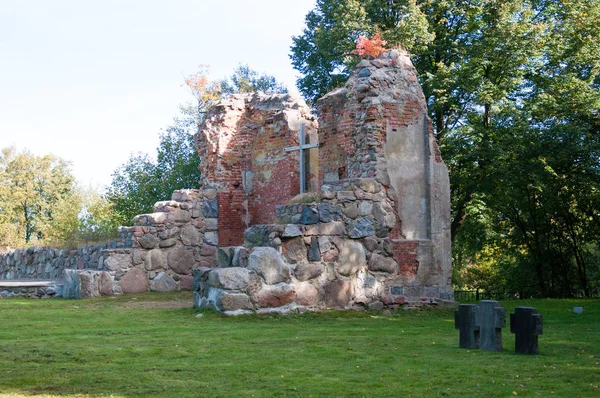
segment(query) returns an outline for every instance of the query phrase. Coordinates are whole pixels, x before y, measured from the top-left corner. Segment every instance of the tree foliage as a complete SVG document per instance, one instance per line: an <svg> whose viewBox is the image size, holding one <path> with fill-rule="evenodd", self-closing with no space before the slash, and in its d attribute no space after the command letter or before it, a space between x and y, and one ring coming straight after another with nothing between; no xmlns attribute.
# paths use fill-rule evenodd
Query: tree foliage
<svg viewBox="0 0 600 398"><path fill-rule="evenodd" d="M473 286L517 289L540 295L569 295L581 289L586 293L598 287L599 200L600 64L600 3L593 0L560 1L556 0L479 0L464 2L441 0L318 0L315 9L306 16L306 26L301 35L294 38L290 56L294 66L302 75L297 83L301 92L313 101L331 89L342 84L356 61L349 54L359 36L371 35L378 29L389 47L399 46L408 50L419 73L438 141L450 170L452 194L452 234L457 282Z"/></svg>
<svg viewBox="0 0 600 398"><path fill-rule="evenodd" d="M179 115L160 135L160 139L155 158L147 154L140 153L133 155L113 173L113 179L107 193L107 198L115 213L116 220L122 225L131 225L134 216L152 212L152 207L156 202L170 199L173 190L197 188L200 180L199 165L200 160L197 153L193 138L206 112L214 102L223 97L235 93L258 92L268 94L288 92L273 76L258 73L245 65L240 65L229 78L217 81L208 79L208 67L201 65L198 72L191 75L185 79L185 84L194 98L194 102L181 106Z"/></svg>
<svg viewBox="0 0 600 398"><path fill-rule="evenodd" d="M221 95L225 96L237 93L250 93L273 94L280 94L287 93L287 88L282 84L278 82L274 76L260 73L252 69L247 65L240 64L229 78L220 81Z"/></svg>
<svg viewBox="0 0 600 398"><path fill-rule="evenodd" d="M150 213L155 202L169 200L174 190L196 188L200 179L199 166L199 160L193 140L193 135L197 129L197 116L192 108L182 108L181 117L175 118L172 125L168 127L160 134L159 145L157 149L156 159L152 159L149 155L140 153L132 156L113 173L113 180L107 190L107 197L116 215L116 220L122 225L131 225L134 215Z"/></svg>
<svg viewBox="0 0 600 398"><path fill-rule="evenodd" d="M0 244L15 247L20 247L30 244L53 240L64 241L71 230L76 229L78 224L78 213L80 198L78 194L74 178L71 173L69 164L63 160L51 155L37 156L27 151L19 152L13 147L3 149L0 158Z"/></svg>

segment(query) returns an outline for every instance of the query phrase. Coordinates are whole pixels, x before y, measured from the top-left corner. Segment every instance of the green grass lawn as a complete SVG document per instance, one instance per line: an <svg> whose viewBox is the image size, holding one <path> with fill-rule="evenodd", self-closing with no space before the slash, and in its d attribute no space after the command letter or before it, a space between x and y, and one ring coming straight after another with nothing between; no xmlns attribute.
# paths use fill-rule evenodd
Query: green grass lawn
<svg viewBox="0 0 600 398"><path fill-rule="evenodd" d="M58 300L0 299L0 396L258 396L365 396L369 397L428 396L525 396L600 397L600 300L538 300L501 302L509 313L518 305L535 306L544 318L544 333L540 338L540 356L514 355L514 337L507 326L503 331L504 352L496 353L458 349L458 331L454 329L453 310L401 310L389 316L366 312L332 312L285 316L251 316L227 317L217 313L205 312L203 317L194 317L200 311L190 308L159 308L174 300L192 303L190 293L179 293L70 301ZM573 306L583 306L583 315L572 314Z"/></svg>

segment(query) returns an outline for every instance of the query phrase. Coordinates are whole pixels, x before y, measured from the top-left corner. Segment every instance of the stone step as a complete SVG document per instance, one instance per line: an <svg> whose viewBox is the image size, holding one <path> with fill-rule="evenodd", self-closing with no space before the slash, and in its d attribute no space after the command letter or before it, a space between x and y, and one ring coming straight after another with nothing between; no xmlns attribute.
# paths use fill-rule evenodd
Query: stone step
<svg viewBox="0 0 600 398"><path fill-rule="evenodd" d="M61 297L64 284L63 280L59 279L48 279L44 280L40 279L19 279L17 280L0 280L0 298L21 297L43 298L56 297Z"/></svg>
<svg viewBox="0 0 600 398"><path fill-rule="evenodd" d="M20 280L0 280L0 288L30 287L47 287L61 285L61 287L64 283L63 279L47 280L18 279Z"/></svg>

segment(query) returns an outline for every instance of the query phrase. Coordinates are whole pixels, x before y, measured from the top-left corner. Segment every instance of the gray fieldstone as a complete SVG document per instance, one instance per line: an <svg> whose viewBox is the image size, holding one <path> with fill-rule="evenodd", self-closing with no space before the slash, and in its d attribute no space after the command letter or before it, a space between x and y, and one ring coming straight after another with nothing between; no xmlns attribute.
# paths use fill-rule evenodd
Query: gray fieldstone
<svg viewBox="0 0 600 398"><path fill-rule="evenodd" d="M195 265L194 253L190 250L188 250L183 246L176 246L169 249L167 253L167 263L170 269L179 274L187 275L191 274L193 266Z"/></svg>
<svg viewBox="0 0 600 398"><path fill-rule="evenodd" d="M217 246L218 246L218 232L213 231L209 231L204 234L204 242L210 245Z"/></svg>
<svg viewBox="0 0 600 398"><path fill-rule="evenodd" d="M336 195L335 191L328 189L322 189L320 192L319 197L320 195L320 199L325 199L330 200L335 198L336 196ZM336 173L336 177L337 179L337 175Z"/></svg>
<svg viewBox="0 0 600 398"><path fill-rule="evenodd" d="M299 305L306 306L317 306L319 302L319 294L317 288L310 283L306 282L301 282L294 285L295 291L295 297L294 301Z"/></svg>
<svg viewBox="0 0 600 398"><path fill-rule="evenodd" d="M205 229L208 231L214 231L218 230L218 219L216 218L208 218L204 220L205 225Z"/></svg>
<svg viewBox="0 0 600 398"><path fill-rule="evenodd" d="M289 240L285 242L282 247L282 252L288 261L293 264L295 263L306 262L307 258L307 250L306 246L302 237L298 237Z"/></svg>
<svg viewBox="0 0 600 398"><path fill-rule="evenodd" d="M176 239L170 238L168 239L166 239L159 242L159 247L162 248L167 248L176 245L177 241Z"/></svg>
<svg viewBox="0 0 600 398"><path fill-rule="evenodd" d="M263 285L258 294L257 298L258 306L263 308L268 307L280 307L293 301L295 293L293 287L285 283L281 283L274 285Z"/></svg>
<svg viewBox="0 0 600 398"><path fill-rule="evenodd" d="M165 254L162 250L158 249L153 249L147 252L146 257L144 261L144 268L149 271L151 271L159 269L163 269L167 263Z"/></svg>
<svg viewBox="0 0 600 398"><path fill-rule="evenodd" d="M340 221L335 221L328 223L321 223L311 226L306 227L304 235L309 236L318 235L316 236L332 235L337 236L345 234L345 226L344 222Z"/></svg>
<svg viewBox="0 0 600 398"><path fill-rule="evenodd" d="M79 276L80 288L80 298L90 298L95 296L95 292L94 279L93 275L89 272L80 272Z"/></svg>
<svg viewBox="0 0 600 398"><path fill-rule="evenodd" d="M349 231L348 236L355 239L364 237L373 236L375 233L373 222L367 218L358 218L356 221L349 223Z"/></svg>
<svg viewBox="0 0 600 398"><path fill-rule="evenodd" d="M120 280L120 286L123 293L130 294L137 294L147 292L149 287L148 278L145 272L138 268L131 268Z"/></svg>
<svg viewBox="0 0 600 398"><path fill-rule="evenodd" d="M105 267L112 271L119 271L129 269L132 265L132 259L130 254L111 254L105 259L104 263Z"/></svg>
<svg viewBox="0 0 600 398"><path fill-rule="evenodd" d="M180 209L176 209L174 212L174 222L179 223L186 223L190 221L191 219L191 211L187 210Z"/></svg>
<svg viewBox="0 0 600 398"><path fill-rule="evenodd" d="M141 237L138 238L138 244L145 249L153 249L157 246L159 242L159 238L152 234L146 234Z"/></svg>
<svg viewBox="0 0 600 398"><path fill-rule="evenodd" d="M105 271L101 271L103 272L100 272L97 278L98 286L98 291L100 295L112 295L114 294L113 290L113 286L114 284L112 279L109 273Z"/></svg>
<svg viewBox="0 0 600 398"><path fill-rule="evenodd" d="M223 248L218 248L217 253L217 266L223 268L232 266L233 255L234 255L233 247L221 247Z"/></svg>
<svg viewBox="0 0 600 398"><path fill-rule="evenodd" d="M320 222L326 223L340 220L342 216L341 208L330 203L319 203L317 206L319 217Z"/></svg>
<svg viewBox="0 0 600 398"><path fill-rule="evenodd" d="M355 201L356 199L356 197L353 191L341 191L337 192L337 199L343 202L351 201Z"/></svg>
<svg viewBox="0 0 600 398"><path fill-rule="evenodd" d="M376 253L373 253L370 258L368 264L368 270L375 272L384 272L392 274L396 273L398 269L398 265L396 261L392 258L383 256Z"/></svg>
<svg viewBox="0 0 600 398"><path fill-rule="evenodd" d="M324 299L326 306L331 307L344 307L348 305L351 299L352 295L352 283L348 280L337 279L332 281L324 286Z"/></svg>
<svg viewBox="0 0 600 398"><path fill-rule="evenodd" d="M361 216L367 216L371 214L373 209L373 202L367 201L361 201L358 207L358 214Z"/></svg>
<svg viewBox="0 0 600 398"><path fill-rule="evenodd" d="M240 310L251 309L252 307L249 296L243 293L239 293L223 291L219 298L220 303L220 307L222 311L231 311Z"/></svg>
<svg viewBox="0 0 600 398"><path fill-rule="evenodd" d="M198 231L196 227L189 225L185 225L187 226L182 227L180 232L180 236L183 244L187 246L197 246L201 243L202 235Z"/></svg>
<svg viewBox="0 0 600 398"><path fill-rule="evenodd" d="M354 219L359 216L358 215L358 205L355 203L349 203L343 210L343 214L347 217L353 219Z"/></svg>
<svg viewBox="0 0 600 398"><path fill-rule="evenodd" d="M285 238L296 237L302 235L302 233L297 225L293 224L287 224L282 234L282 237Z"/></svg>
<svg viewBox="0 0 600 398"><path fill-rule="evenodd" d="M177 290L177 284L175 280L170 276L164 272L160 272L152 281L150 286L150 290L156 292L169 292Z"/></svg>
<svg viewBox="0 0 600 398"><path fill-rule="evenodd" d="M205 200L202 204L202 213L205 218L217 218L218 216L218 201L216 200Z"/></svg>
<svg viewBox="0 0 600 398"><path fill-rule="evenodd" d="M374 179L370 179L366 178L367 179L359 179L356 183L358 188L359 188L368 193L376 193L380 191L380 186Z"/></svg>
<svg viewBox="0 0 600 398"><path fill-rule="evenodd" d="M308 225L315 224L319 222L319 215L316 209L314 209L308 206L304 206L302 213L301 220L300 218L300 223L304 225Z"/></svg>
<svg viewBox="0 0 600 398"><path fill-rule="evenodd" d="M361 243L344 239L340 245L340 251L338 259L337 271L342 275L347 276L353 275L366 265L366 257L364 248Z"/></svg>
<svg viewBox="0 0 600 398"><path fill-rule="evenodd" d="M258 225L256 226L252 226L246 229L244 233L244 239L250 243L254 246L261 246L267 243L269 239L269 232L268 228L262 225Z"/></svg>
<svg viewBox="0 0 600 398"><path fill-rule="evenodd" d="M368 68L362 68L358 73L358 77L364 78L367 77L371 76L372 73L371 72Z"/></svg>
<svg viewBox="0 0 600 398"><path fill-rule="evenodd" d="M259 275L261 276L266 284L271 285L289 281L290 275L289 267L283 260L281 256L274 248L268 247L258 247L251 253L248 259L248 268L255 271Z"/></svg>
<svg viewBox="0 0 600 398"><path fill-rule="evenodd" d="M248 287L249 279L249 273L248 269L239 267L232 267L228 268L220 268L209 271L208 276L209 285L216 288L220 288L228 290L243 290Z"/></svg>
<svg viewBox="0 0 600 398"><path fill-rule="evenodd" d="M318 239L319 248L321 253L322 253L326 252L330 250L332 246L331 242L327 236L319 236Z"/></svg>
<svg viewBox="0 0 600 398"><path fill-rule="evenodd" d="M324 269L323 265L319 263L298 263L294 271L294 276L300 281L306 281L317 277L321 275Z"/></svg>
<svg viewBox="0 0 600 398"><path fill-rule="evenodd" d="M312 236L311 238L311 242L308 251L308 261L314 262L322 260L321 259L320 250L318 240L316 236Z"/></svg>
<svg viewBox="0 0 600 398"><path fill-rule="evenodd" d="M181 275L179 281L179 289L183 291L190 291L194 290L194 276L190 275Z"/></svg>

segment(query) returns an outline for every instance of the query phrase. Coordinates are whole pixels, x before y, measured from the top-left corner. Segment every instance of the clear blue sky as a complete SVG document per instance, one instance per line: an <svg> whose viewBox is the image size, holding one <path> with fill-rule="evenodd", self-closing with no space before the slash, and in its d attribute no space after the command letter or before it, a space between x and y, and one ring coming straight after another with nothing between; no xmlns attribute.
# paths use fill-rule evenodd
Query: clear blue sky
<svg viewBox="0 0 600 398"><path fill-rule="evenodd" d="M199 64L210 64L210 78L217 79L230 75L238 64L243 63L260 72L273 75L293 90L297 73L292 69L288 54L292 36L301 34L306 13L314 7L315 0L0 0L0 148L12 145L40 155L50 153L72 162L72 170L82 185L105 186L111 182L111 173L132 154L139 151L153 153L158 143L158 133L178 114L178 105L192 99L182 85L184 76L195 72Z"/></svg>

